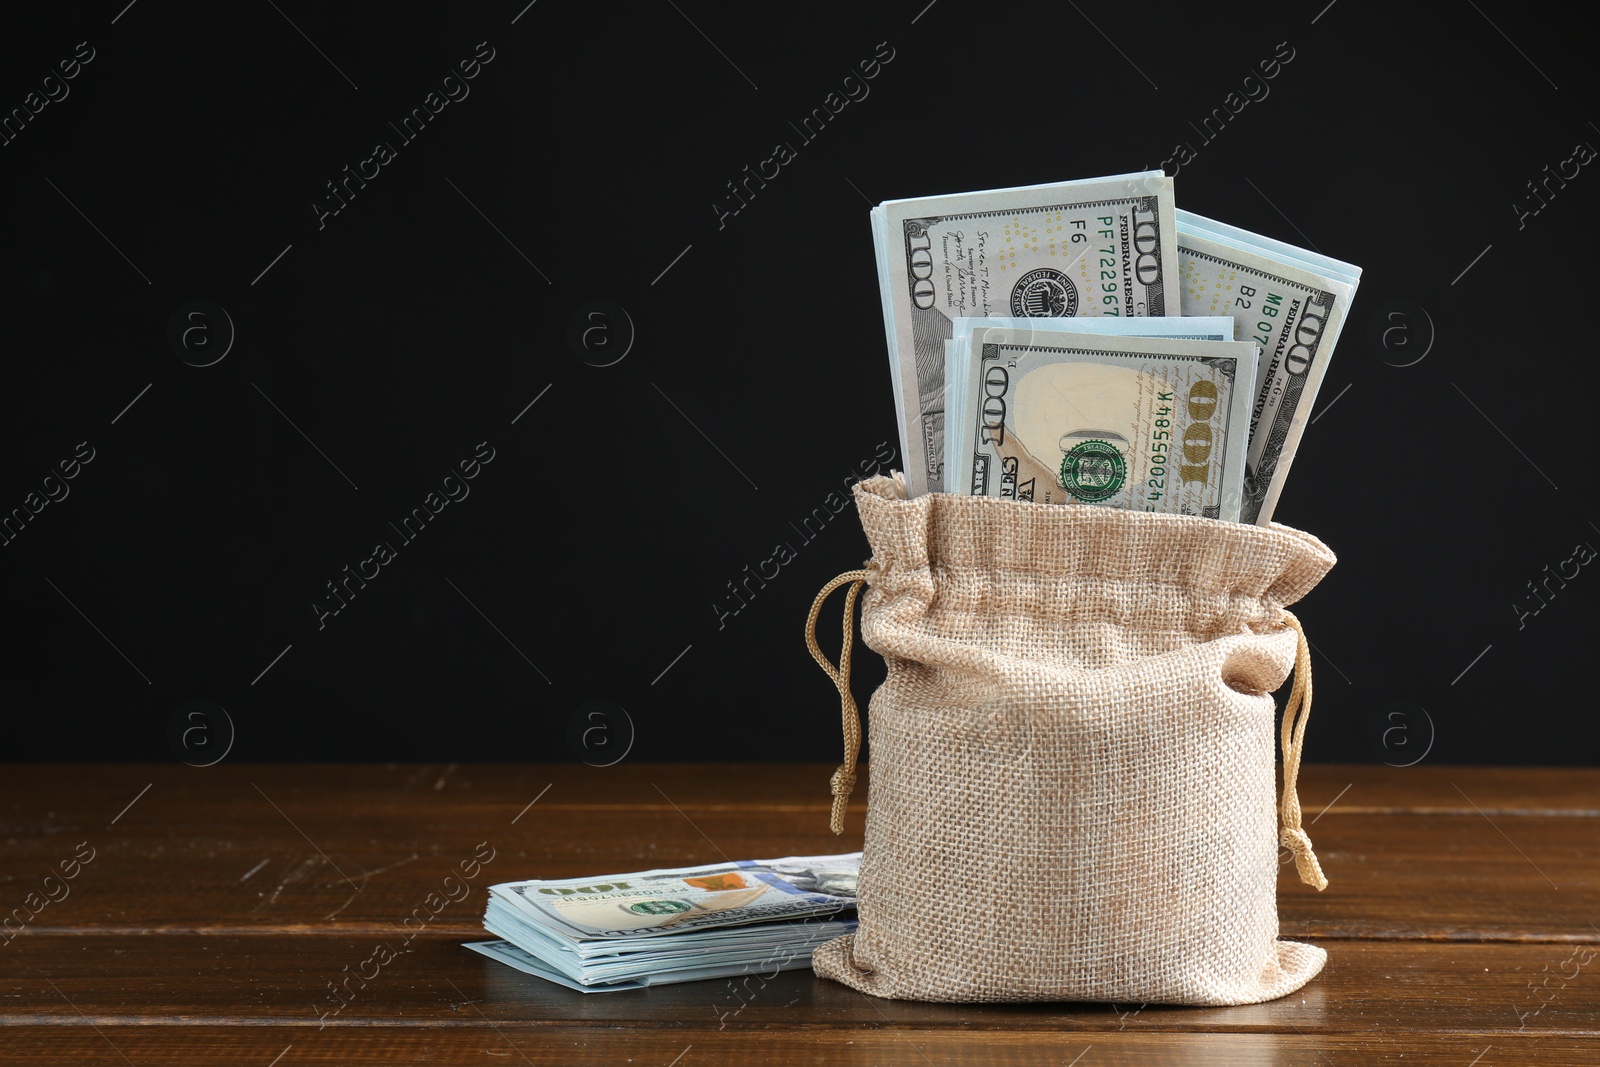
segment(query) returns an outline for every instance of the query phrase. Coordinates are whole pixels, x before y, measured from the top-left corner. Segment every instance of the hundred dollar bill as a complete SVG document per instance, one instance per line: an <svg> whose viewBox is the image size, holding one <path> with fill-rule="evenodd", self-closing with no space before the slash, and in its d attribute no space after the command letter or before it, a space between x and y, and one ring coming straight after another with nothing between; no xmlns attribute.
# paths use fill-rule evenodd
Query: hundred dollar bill
<svg viewBox="0 0 1600 1067"><path fill-rule="evenodd" d="M1235 321L1226 316L1155 316L1142 318L1082 317L1069 319L987 318L962 317L952 321L954 337L946 343L946 406L951 413L964 411L967 382L966 365L956 353L970 353L971 349L966 337L975 330L999 327L1017 331L1029 331L1048 343L1062 333L1126 336L1161 337L1227 341L1234 340ZM970 428L965 420L952 419L947 427L947 448L952 456L966 455L970 450ZM965 493L970 473L962 463L946 464L943 492ZM1021 336L1013 333L1014 342L1024 343Z"/></svg>
<svg viewBox="0 0 1600 1067"><path fill-rule="evenodd" d="M1230 314L1236 321L1238 338L1256 341L1261 347L1248 450L1241 521L1269 525L1359 281L1360 267L1180 210L1177 214L1178 256L1183 282L1181 304L1184 315Z"/></svg>
<svg viewBox="0 0 1600 1067"><path fill-rule="evenodd" d="M907 484L913 496L944 485L945 419L944 341L952 336L951 319L961 316L1071 317L1176 315L1173 182L1158 170L1110 177L928 198L889 201L874 208L871 216Z"/></svg>
<svg viewBox="0 0 1600 1067"><path fill-rule="evenodd" d="M569 938L588 939L653 937L724 926L828 914L854 906L858 854L748 861L567 880L533 880L492 885L490 897L502 899L530 920Z"/></svg>
<svg viewBox="0 0 1600 1067"><path fill-rule="evenodd" d="M1045 341L1035 330L975 329L966 336L968 376L963 414L963 441L970 467L968 493L1047 503L1086 503L1224 519L1239 520L1250 402L1258 351L1254 343L1062 334Z"/></svg>

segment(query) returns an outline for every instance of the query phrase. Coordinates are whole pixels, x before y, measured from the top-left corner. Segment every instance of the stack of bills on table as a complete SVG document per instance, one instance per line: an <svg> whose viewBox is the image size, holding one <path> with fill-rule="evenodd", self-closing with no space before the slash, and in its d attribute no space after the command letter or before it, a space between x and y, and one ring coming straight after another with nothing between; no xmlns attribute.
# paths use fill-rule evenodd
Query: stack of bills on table
<svg viewBox="0 0 1600 1067"><path fill-rule="evenodd" d="M1360 267L1176 208L1172 180L1155 171L1034 186L887 202L873 209L871 219L908 492L968 493L1063 504L1087 503L1208 516L1268 526L1359 281ZM1256 366L1247 370L1242 346L1253 346Z"/></svg>
<svg viewBox="0 0 1600 1067"><path fill-rule="evenodd" d="M735 862L576 879L509 882L491 886L484 927L501 940L470 943L464 946L519 970L582 992L635 989L657 984L809 967L813 950L830 940L854 930L859 853Z"/></svg>

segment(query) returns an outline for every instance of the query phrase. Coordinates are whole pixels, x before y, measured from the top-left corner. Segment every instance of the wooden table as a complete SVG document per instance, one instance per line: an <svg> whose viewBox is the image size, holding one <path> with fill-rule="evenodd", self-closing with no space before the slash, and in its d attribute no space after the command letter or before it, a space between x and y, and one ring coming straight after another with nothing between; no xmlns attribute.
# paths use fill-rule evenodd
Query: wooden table
<svg viewBox="0 0 1600 1067"><path fill-rule="evenodd" d="M1269 1004L1217 1009L1091 1004L972 1006L881 1001L795 971L735 992L725 980L589 996L546 984L458 947L480 937L485 885L523 877L564 877L739 858L848 851L861 845L862 807L854 807L844 839L827 833L825 765L627 765L601 769L582 766L10 765L0 801L0 912L14 916L0 934L0 1064L163 1064L300 1067L331 1063L728 1065L742 1062L840 1064L1449 1064L1459 1067L1600 1062L1600 770L1308 766L1301 781L1309 828L1332 885L1324 895L1296 883L1289 864L1279 885L1283 934L1325 945L1330 963L1302 992ZM392 961L373 962L379 941L400 951ZM457 877L481 860L464 898ZM337 999L330 984L363 974Z"/></svg>

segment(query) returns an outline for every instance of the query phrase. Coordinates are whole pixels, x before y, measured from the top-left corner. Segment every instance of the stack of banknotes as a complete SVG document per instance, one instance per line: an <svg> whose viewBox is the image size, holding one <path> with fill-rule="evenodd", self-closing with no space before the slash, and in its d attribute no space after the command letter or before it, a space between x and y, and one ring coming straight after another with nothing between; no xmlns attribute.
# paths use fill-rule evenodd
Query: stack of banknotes
<svg viewBox="0 0 1600 1067"><path fill-rule="evenodd" d="M809 967L813 950L829 940L855 930L856 887L860 853L747 861L566 880L530 880L492 885L483 926L500 940L465 944L468 948L524 972L582 992L617 991L658 984Z"/></svg>
<svg viewBox="0 0 1600 1067"><path fill-rule="evenodd" d="M1172 179L1154 171L1036 186L887 202L873 209L871 218L908 491L960 493L1048 503L1086 503L1269 524L1358 284L1359 267L1175 208Z"/></svg>

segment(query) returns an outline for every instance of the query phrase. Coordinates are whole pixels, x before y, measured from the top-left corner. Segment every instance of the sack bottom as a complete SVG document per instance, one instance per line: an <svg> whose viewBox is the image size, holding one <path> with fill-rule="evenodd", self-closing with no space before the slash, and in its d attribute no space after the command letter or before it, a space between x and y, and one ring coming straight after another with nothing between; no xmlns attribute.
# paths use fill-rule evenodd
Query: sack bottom
<svg viewBox="0 0 1600 1067"><path fill-rule="evenodd" d="M856 933L834 939L815 950L812 969L820 977L833 980L870 995L891 999L950 1003L1044 1001L1076 1001L1203 1006L1247 1005L1278 999L1302 988L1322 971L1328 956L1322 947L1293 941L1277 941L1257 981L1243 988L1234 983L1207 981L1204 975L1188 976L1156 986L1084 986L1080 988L1029 991L1015 984L989 990L953 975L943 975L937 959L925 960L926 968L908 980L887 975L857 964L854 952Z"/></svg>

